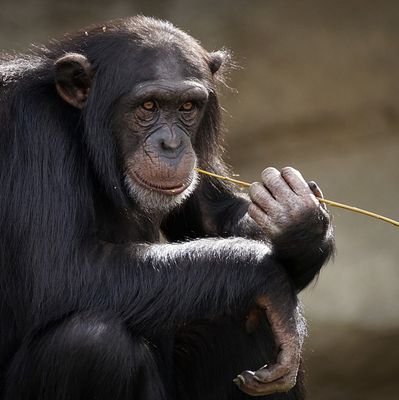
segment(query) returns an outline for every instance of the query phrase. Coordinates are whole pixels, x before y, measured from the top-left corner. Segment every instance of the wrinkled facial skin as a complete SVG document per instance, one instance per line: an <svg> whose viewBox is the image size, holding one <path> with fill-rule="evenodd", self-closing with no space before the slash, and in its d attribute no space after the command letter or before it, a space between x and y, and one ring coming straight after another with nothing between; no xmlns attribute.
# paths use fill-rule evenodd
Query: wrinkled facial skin
<svg viewBox="0 0 399 400"><path fill-rule="evenodd" d="M180 203L192 192L196 185L197 175L194 170L197 158L192 145L198 129L208 97L208 93L204 85L194 79L193 80L176 79L162 79L141 83L120 101L120 111L116 119L115 133L122 166L128 191L134 199L139 201L144 208L149 209L169 208Z"/></svg>

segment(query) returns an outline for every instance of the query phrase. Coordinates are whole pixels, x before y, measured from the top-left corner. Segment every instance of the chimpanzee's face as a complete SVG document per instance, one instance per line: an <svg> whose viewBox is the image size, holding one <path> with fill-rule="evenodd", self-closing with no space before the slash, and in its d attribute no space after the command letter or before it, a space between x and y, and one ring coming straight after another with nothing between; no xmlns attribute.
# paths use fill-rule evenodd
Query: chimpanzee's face
<svg viewBox="0 0 399 400"><path fill-rule="evenodd" d="M208 90L200 79L188 76L179 67L179 63L174 64L170 59L165 62L158 60L155 74L151 74L151 80L146 80L134 86L131 91L120 100L114 128L121 162L125 179L125 184L131 196L146 208L170 208L178 204L194 190L198 176L194 170L197 159L192 144L196 136L208 98Z"/></svg>
<svg viewBox="0 0 399 400"><path fill-rule="evenodd" d="M125 77L126 87L123 94L116 100L112 114L112 128L117 148L119 164L127 194L143 208L147 210L167 211L179 204L192 193L196 186L197 176L195 169L197 158L193 147L208 102L209 80L220 65L219 54L207 59L193 61L185 60L181 53L177 54L154 51L150 56L140 57L136 54L134 60L123 67L124 74L132 77L130 82ZM87 59L81 55L72 53L65 56L56 62L56 84L58 92L65 101L78 108L84 108L89 94L92 77L96 78Z"/></svg>

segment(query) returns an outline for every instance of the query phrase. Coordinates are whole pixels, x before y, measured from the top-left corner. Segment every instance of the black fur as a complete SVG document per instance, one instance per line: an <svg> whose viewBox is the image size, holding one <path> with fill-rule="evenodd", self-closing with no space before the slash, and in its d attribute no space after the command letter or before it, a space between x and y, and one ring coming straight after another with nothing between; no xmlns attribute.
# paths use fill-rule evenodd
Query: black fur
<svg viewBox="0 0 399 400"><path fill-rule="evenodd" d="M112 118L119 97L147 77L156 60L173 45L178 48L185 73L204 82L209 89L209 100L194 145L201 167L223 173L225 168L220 157L220 112L214 88L222 53L212 59L192 38L166 23L147 18L139 17L91 28L34 50L26 55L3 55L1 59L0 126L0 398L8 400L155 399L246 399L231 380L244 369L255 369L275 359L277 351L267 321L252 335L245 332L244 317L257 295L268 294L286 319L290 318L296 305L296 292L311 281L331 253L332 242L323 236L315 240L304 225L300 248L307 248L301 253L289 235L283 236L276 249L262 241L262 233L246 215L248 200L236 194L228 184L205 178L188 201L168 215L149 215L130 199L124 186L112 126ZM94 69L93 85L84 110L73 108L58 96L55 86L55 62L66 53L84 54ZM300 382L290 393L271 395L267 399L302 399ZM169 241L176 243L158 244L160 229Z"/></svg>

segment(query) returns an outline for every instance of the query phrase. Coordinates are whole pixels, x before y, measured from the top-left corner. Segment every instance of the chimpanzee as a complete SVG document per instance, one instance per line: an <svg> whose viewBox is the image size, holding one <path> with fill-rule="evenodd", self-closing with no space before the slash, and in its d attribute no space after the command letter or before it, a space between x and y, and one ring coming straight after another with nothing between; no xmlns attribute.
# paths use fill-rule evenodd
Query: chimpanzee
<svg viewBox="0 0 399 400"><path fill-rule="evenodd" d="M217 179L197 176L196 167L219 173L227 173L221 157L220 114L216 86L228 61L227 51L206 52L197 41L169 23L145 17L134 17L96 26L49 43L46 47L35 47L25 55L1 55L0 138L0 398L6 400L106 400L238 399L271 394L270 399L303 399L300 369L301 347L305 330L296 296L311 281L334 250L329 215L315 197L322 195L316 184L309 185L294 168L264 169L260 182L251 185L249 197Z"/></svg>

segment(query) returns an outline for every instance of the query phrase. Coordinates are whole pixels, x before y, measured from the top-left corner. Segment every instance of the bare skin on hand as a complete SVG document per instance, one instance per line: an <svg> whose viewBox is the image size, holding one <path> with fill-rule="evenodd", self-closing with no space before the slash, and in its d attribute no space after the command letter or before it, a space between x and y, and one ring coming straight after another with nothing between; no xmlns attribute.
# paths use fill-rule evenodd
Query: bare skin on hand
<svg viewBox="0 0 399 400"><path fill-rule="evenodd" d="M298 310L296 315L287 320L282 317L283 313L275 309L272 303L265 297L260 297L257 301L258 310L252 310L248 316L247 323L247 328L254 329L260 316L259 311L265 313L272 329L275 342L279 351L276 363L271 365L265 365L256 371L245 370L233 380L243 392L253 396L259 396L271 394L277 392L284 392L288 391L294 387L296 383L296 379L300 363L302 347L305 331L301 316Z"/></svg>
<svg viewBox="0 0 399 400"><path fill-rule="evenodd" d="M315 215L319 214L320 218L314 218L315 224L319 224L320 231L323 230L324 224L323 220L328 220L328 216L325 205L321 205L316 197L323 198L322 192L315 182L307 183L300 173L295 169L287 166L280 171L272 167L268 167L262 173L262 183L256 182L252 184L249 190L249 194L252 201L247 212L263 230L269 239L272 240L277 237L288 228L290 228L295 224L299 224L305 220L309 215Z"/></svg>

